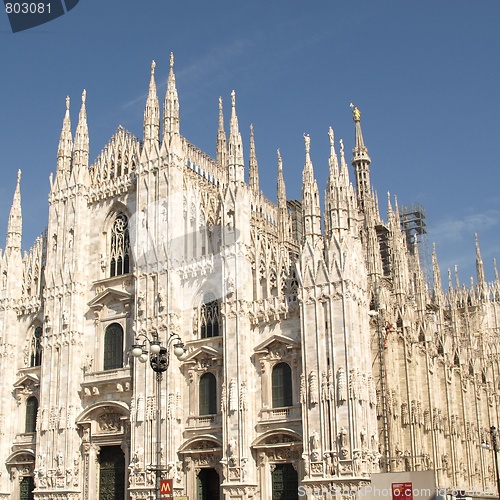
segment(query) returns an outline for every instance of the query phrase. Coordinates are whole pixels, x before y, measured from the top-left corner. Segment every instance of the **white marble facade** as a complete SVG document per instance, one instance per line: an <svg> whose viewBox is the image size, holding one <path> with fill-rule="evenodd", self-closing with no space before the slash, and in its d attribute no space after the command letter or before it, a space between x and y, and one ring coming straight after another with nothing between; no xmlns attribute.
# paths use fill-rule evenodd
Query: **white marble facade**
<svg viewBox="0 0 500 500"><path fill-rule="evenodd" d="M226 140L221 99L216 159L211 158L180 135L179 106L172 57L167 92L161 114L152 65L142 141L120 127L94 163L89 166L85 91L74 137L71 130L69 98L59 145L56 172L50 186L48 228L28 252L21 253L22 220L19 176L0 264L0 498L18 499L34 488L34 499L104 499L106 457L118 457L124 487L112 498L154 499L154 473L147 468L156 461L157 404L161 405L161 463L177 494L196 498L202 489L211 498L240 499L271 499L281 487L295 489L287 498L311 498L312 492L337 490L339 498L370 482L371 473L385 471L434 470L438 486L488 492L495 487L493 455L480 447L491 425L498 425L500 280L487 284L477 244L477 281L467 288L451 282L444 293L435 251L433 257L434 285L432 292L424 277L416 244L409 244L400 228L399 208L389 205L386 221L382 220L370 182L370 159L362 135L359 109L354 108L353 188L341 141L336 143L332 129L328 132L331 147L325 204L322 210L310 155L311 137L305 135L302 201L287 201L280 152L277 159L278 204L266 200L260 187L252 128L247 174L234 92L231 97L230 134ZM173 332L183 338L187 352L181 362L172 356L157 402L153 370L132 358L129 351L138 336L158 334L164 342Z"/></svg>

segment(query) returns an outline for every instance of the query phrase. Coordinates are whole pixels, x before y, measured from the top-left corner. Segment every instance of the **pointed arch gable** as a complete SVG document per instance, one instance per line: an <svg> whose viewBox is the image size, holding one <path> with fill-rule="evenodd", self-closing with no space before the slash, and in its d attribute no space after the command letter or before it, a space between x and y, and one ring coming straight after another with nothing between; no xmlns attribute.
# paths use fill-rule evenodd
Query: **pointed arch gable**
<svg viewBox="0 0 500 500"><path fill-rule="evenodd" d="M118 200L114 200L107 212L102 224L102 232L107 233L110 229L115 218L117 214L122 213L127 216L129 220L132 216L128 207L122 202Z"/></svg>

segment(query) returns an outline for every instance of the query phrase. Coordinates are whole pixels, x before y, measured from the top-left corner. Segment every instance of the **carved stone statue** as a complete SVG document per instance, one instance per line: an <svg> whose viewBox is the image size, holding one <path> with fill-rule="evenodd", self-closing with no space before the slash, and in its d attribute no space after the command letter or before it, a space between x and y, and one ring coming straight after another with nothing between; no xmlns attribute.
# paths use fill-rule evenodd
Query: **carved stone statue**
<svg viewBox="0 0 500 500"><path fill-rule="evenodd" d="M316 430L311 434L310 439L311 461L316 462L319 460L320 455L319 450L320 452L320 441L318 432Z"/></svg>
<svg viewBox="0 0 500 500"><path fill-rule="evenodd" d="M347 392L346 375L344 370L341 366L338 370L337 375L337 383L338 401L341 402L345 402L347 399Z"/></svg>

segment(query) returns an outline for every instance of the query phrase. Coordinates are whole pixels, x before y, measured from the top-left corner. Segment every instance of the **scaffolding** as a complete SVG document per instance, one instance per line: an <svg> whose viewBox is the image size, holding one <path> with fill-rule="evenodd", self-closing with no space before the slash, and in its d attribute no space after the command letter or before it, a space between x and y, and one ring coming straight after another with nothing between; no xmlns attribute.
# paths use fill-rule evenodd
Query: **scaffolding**
<svg viewBox="0 0 500 500"><path fill-rule="evenodd" d="M415 235L421 236L427 234L426 215L424 205L419 204L404 205L400 210L400 218L401 230L407 235L407 243L410 249L412 247L415 241Z"/></svg>
<svg viewBox="0 0 500 500"><path fill-rule="evenodd" d="M400 216L400 224L401 230L405 233L408 251L413 254L418 246L420 261L425 278L428 283L432 283L432 276L431 255L427 239L427 227L425 207L420 202L402 206L399 212Z"/></svg>

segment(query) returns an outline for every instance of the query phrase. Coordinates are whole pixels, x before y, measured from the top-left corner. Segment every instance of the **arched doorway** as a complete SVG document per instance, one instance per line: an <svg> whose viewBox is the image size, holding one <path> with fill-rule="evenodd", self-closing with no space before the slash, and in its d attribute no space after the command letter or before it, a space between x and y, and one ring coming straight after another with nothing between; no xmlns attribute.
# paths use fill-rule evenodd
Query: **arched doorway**
<svg viewBox="0 0 500 500"><path fill-rule="evenodd" d="M197 500L220 500L220 480L219 475L214 468L202 468L197 477Z"/></svg>
<svg viewBox="0 0 500 500"><path fill-rule="evenodd" d="M298 500L298 475L293 465L289 463L277 464L272 472L272 500Z"/></svg>
<svg viewBox="0 0 500 500"><path fill-rule="evenodd" d="M261 492L261 497L272 500L298 500L298 484L303 478L300 472L300 466L302 451L302 438L296 433L289 429L283 428L269 431L260 436L252 445L257 460L258 470L258 480Z"/></svg>
<svg viewBox="0 0 500 500"><path fill-rule="evenodd" d="M120 446L101 446L99 454L99 500L123 500L124 496L125 478L125 459L124 454Z"/></svg>
<svg viewBox="0 0 500 500"><path fill-rule="evenodd" d="M5 464L10 473L12 484L12 488L10 498L14 500L33 500L34 496L33 492L35 488L34 479L34 469L35 457L32 450L24 449L15 452L7 458Z"/></svg>
<svg viewBox="0 0 500 500"><path fill-rule="evenodd" d="M183 460L186 473L186 493L189 498L195 500L218 500L222 497L221 492L221 486L223 475L223 468L221 463L222 455L222 444L215 436L206 434L191 439L185 442L178 451L183 456Z"/></svg>
<svg viewBox="0 0 500 500"><path fill-rule="evenodd" d="M81 500L125 500L130 498L127 489L127 466L129 462L129 432L127 424L129 408L125 403L108 401L97 403L87 408L77 417L76 422L82 432L82 472L83 477L82 492Z"/></svg>

